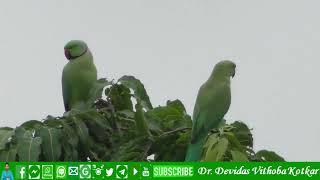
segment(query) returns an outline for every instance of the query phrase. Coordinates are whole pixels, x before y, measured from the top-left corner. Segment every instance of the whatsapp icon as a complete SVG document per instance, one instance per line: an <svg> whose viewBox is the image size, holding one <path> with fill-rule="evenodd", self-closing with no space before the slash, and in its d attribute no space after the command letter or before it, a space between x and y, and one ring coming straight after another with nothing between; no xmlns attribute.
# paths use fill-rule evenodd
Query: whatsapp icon
<svg viewBox="0 0 320 180"><path fill-rule="evenodd" d="M42 179L53 179L53 165L42 165Z"/></svg>

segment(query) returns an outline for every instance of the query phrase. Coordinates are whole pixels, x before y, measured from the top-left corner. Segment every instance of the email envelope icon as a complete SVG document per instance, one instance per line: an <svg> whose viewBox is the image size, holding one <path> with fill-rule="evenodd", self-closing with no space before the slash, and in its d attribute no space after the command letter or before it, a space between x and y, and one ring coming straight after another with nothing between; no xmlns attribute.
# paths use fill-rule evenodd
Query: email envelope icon
<svg viewBox="0 0 320 180"><path fill-rule="evenodd" d="M71 176L77 176L78 174L78 167L76 166L69 166L68 169L68 175Z"/></svg>

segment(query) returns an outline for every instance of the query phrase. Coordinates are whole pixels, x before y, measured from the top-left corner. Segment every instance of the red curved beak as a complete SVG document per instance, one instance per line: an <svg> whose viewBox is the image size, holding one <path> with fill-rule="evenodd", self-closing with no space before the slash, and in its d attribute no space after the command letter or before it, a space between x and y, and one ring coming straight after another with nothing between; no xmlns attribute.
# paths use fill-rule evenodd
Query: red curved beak
<svg viewBox="0 0 320 180"><path fill-rule="evenodd" d="M69 61L71 59L71 55L68 49L64 49L65 58L66 57Z"/></svg>

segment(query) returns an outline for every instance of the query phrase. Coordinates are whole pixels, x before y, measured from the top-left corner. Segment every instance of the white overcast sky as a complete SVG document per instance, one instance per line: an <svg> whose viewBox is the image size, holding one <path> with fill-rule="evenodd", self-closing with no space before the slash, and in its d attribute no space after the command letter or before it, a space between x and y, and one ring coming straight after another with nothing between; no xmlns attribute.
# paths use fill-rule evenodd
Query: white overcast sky
<svg viewBox="0 0 320 180"><path fill-rule="evenodd" d="M213 67L219 60L230 59L237 63L237 73L232 82L232 103L226 118L232 120L241 120L250 125L253 130L256 150L266 148L276 151L290 161L320 161L320 125L319 120L320 80L320 20L319 1L270 0L266 1L250 0L201 0L189 1L185 0L131 1L91 1L69 0L51 1L33 0L16 2L12 1L1 2L0 11L0 63L0 114L0 126L16 126L27 120L46 118L47 114L58 116L64 113L61 89L61 74L63 67L67 62L63 53L63 47L70 39L81 39L87 42L93 54L100 77L118 78L126 74L134 75L144 83L154 106L163 105L169 99L181 99L191 115L199 86L208 78Z"/></svg>

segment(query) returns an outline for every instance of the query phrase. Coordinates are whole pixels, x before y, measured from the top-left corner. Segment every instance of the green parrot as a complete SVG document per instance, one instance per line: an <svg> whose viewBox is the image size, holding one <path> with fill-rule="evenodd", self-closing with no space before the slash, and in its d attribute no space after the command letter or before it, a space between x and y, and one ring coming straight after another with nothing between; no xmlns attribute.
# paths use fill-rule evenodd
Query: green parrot
<svg viewBox="0 0 320 180"><path fill-rule="evenodd" d="M62 77L62 88L63 96L65 111L69 111L72 109L82 110L88 108L89 90L93 87L97 80L97 71L93 61L93 57L86 43L80 40L71 40L65 45L64 50L65 56L69 61L64 67Z"/></svg>
<svg viewBox="0 0 320 180"><path fill-rule="evenodd" d="M226 60L220 62L216 64L208 80L201 86L199 90L194 108L193 117L193 124L191 136L191 143L189 144L185 160L188 161L200 161L204 142L210 130L218 127L219 123L222 121L224 116L227 112L229 108L231 100L230 77L234 77L236 65L230 61Z"/></svg>

